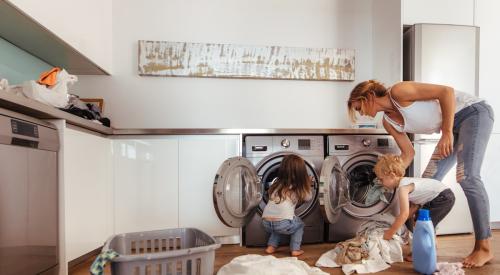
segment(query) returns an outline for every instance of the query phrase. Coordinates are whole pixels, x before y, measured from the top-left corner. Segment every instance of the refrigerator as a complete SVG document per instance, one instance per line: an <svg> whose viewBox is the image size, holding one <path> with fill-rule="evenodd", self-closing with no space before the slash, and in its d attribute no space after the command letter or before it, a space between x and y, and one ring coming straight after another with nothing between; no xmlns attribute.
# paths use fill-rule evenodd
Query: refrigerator
<svg viewBox="0 0 500 275"><path fill-rule="evenodd" d="M446 85L467 93L478 96L479 44L479 28L474 26L435 24L416 24L411 26L405 26L403 37L403 80ZM436 229L438 235L466 233L473 232L472 222L466 198L462 189L456 181L456 171L454 166L442 181L454 192L456 199L455 204L451 211L440 223ZM413 143L415 150L415 156L412 169L414 177L421 177L440 138L440 134L432 134L430 135L414 135Z"/></svg>

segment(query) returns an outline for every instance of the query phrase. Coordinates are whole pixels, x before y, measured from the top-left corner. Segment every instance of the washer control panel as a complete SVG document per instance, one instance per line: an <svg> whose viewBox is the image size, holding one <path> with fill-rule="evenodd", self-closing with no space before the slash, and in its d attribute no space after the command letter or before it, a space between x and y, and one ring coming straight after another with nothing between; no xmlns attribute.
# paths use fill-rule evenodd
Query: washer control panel
<svg viewBox="0 0 500 275"><path fill-rule="evenodd" d="M328 149L329 155L351 155L365 150L374 151L381 153L393 153L397 150L399 150L395 141L393 137L389 135L339 135L335 136L328 136Z"/></svg>
<svg viewBox="0 0 500 275"><path fill-rule="evenodd" d="M272 153L283 151L289 151L297 153L304 156L324 156L324 140L323 136L245 136L245 157L251 157L266 156Z"/></svg>

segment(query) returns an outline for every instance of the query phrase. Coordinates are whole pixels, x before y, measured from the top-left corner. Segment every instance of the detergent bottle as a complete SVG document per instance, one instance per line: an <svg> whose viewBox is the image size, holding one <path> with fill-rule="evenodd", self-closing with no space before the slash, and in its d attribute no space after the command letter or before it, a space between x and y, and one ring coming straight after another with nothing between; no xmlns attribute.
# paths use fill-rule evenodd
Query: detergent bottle
<svg viewBox="0 0 500 275"><path fill-rule="evenodd" d="M433 274L436 270L436 265L437 259L435 241L435 233L434 229L433 224L430 218L430 214L429 210L425 209L420 209L418 214L418 218L414 229L412 250L413 266L416 271L423 274Z"/></svg>

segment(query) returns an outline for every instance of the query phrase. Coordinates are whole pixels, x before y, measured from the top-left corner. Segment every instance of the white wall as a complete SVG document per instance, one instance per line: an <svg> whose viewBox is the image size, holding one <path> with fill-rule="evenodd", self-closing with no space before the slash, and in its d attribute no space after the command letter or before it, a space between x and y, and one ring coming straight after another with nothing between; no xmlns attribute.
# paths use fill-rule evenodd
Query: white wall
<svg viewBox="0 0 500 275"><path fill-rule="evenodd" d="M402 80L402 17L400 16L402 12L402 4L400 0L384 0L382 1L377 1L377 5L373 5L372 15L373 51L373 77L378 80L389 85Z"/></svg>
<svg viewBox="0 0 500 275"><path fill-rule="evenodd" d="M372 77L372 1L317 0L313 2L305 0L265 0L243 1L221 0L208 1L182 0L159 0L137 1L128 0L113 2L113 77L82 76L72 92L88 97L103 97L106 103L105 114L110 116L114 127L121 128L326 128L349 126L345 110L345 101L350 90L358 82ZM173 41L227 43L251 45L270 45L306 47L356 48L356 82L222 79L198 78L139 77L137 73L137 43L139 39ZM384 66L380 70L392 70ZM399 13L390 16L400 17Z"/></svg>
<svg viewBox="0 0 500 275"><path fill-rule="evenodd" d="M403 0L403 23L409 25L417 23L455 24L458 25L473 25L475 0Z"/></svg>
<svg viewBox="0 0 500 275"><path fill-rule="evenodd" d="M46 28L54 33L77 50L108 72L112 74L112 62L111 58L112 42L112 0L92 0L78 1L56 0L43 1L35 0L8 0L11 2Z"/></svg>

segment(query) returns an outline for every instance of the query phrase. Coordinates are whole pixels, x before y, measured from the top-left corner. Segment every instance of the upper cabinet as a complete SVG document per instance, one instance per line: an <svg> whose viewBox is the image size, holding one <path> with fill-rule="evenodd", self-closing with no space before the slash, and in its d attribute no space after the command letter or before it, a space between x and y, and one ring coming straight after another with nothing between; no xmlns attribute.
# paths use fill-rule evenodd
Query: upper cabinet
<svg viewBox="0 0 500 275"><path fill-rule="evenodd" d="M430 0L403 0L403 24L408 25L419 23L449 24L460 25L474 25L473 19L474 20L473 12L475 5L475 0L442 0L438 1Z"/></svg>
<svg viewBox="0 0 500 275"><path fill-rule="evenodd" d="M8 1L0 1L0 36L13 44L52 65L66 68L71 74L86 75L111 74L112 69L112 0L98 0L76 1L54 0L43 1L31 0L10 0Z"/></svg>

